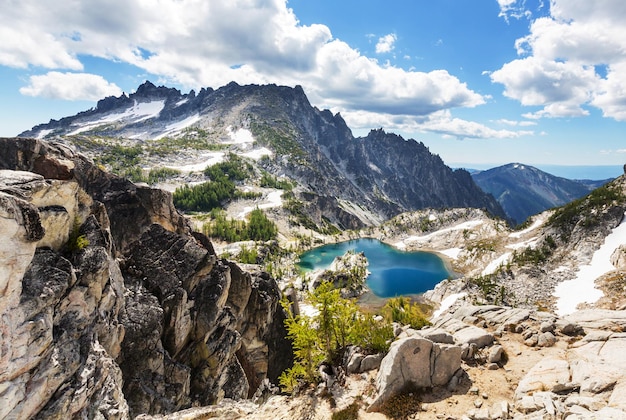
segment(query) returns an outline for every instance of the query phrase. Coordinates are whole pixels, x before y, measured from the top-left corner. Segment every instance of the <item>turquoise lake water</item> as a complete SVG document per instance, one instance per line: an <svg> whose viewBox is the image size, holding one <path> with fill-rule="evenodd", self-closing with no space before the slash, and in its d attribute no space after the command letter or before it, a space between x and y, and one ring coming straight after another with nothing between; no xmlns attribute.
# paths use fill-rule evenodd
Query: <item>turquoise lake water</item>
<svg viewBox="0 0 626 420"><path fill-rule="evenodd" d="M434 253L420 251L412 252L401 251L376 239L360 239L334 244L325 245L308 251L300 256L299 266L305 270L327 269L335 258L349 251L363 252L369 263L368 269L371 273L367 279L367 286L376 296L384 298L405 295L419 294L431 289L439 282L452 276L442 259Z"/></svg>

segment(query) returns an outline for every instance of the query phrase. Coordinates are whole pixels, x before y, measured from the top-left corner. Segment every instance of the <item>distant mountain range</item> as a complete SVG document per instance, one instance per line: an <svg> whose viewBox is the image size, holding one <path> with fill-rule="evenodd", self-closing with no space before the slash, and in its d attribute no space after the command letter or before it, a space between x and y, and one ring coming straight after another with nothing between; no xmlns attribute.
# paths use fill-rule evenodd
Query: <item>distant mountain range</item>
<svg viewBox="0 0 626 420"><path fill-rule="evenodd" d="M179 144L165 159L175 159L184 155L184 148L206 148L207 152L222 147L233 133L249 133L254 140L252 147L263 148L265 157L252 162L258 170L286 178L295 183L294 193L303 205L302 211L317 224L328 222L342 229L354 229L382 221L402 212L426 208L468 207L485 209L495 216L506 218L506 214L494 198L480 189L466 170L453 170L420 142L403 138L380 129L371 131L366 137L354 137L341 116L311 106L301 86L251 85L241 86L233 82L216 90L210 88L184 94L177 90L145 82L133 94L99 100L96 108L35 127L19 136L43 138L60 138L75 145L80 150L92 144L91 138L97 137L100 142L117 142L125 146L133 144L142 148L143 156L153 156L155 140L171 139L170 144ZM228 145L228 151L243 152L237 145Z"/></svg>
<svg viewBox="0 0 626 420"><path fill-rule="evenodd" d="M528 165L517 163L512 163L483 171L472 171L472 177L482 190L493 195L500 204L508 216L517 224L521 223L531 216L551 208L560 206L587 195L591 191L609 181L573 180L555 176Z"/></svg>

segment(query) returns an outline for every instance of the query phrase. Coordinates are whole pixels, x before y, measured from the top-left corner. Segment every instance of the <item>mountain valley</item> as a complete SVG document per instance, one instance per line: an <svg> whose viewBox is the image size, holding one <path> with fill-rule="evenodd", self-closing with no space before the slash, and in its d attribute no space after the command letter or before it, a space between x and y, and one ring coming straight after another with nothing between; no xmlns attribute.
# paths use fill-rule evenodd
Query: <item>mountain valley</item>
<svg viewBox="0 0 626 420"><path fill-rule="evenodd" d="M4 262L0 298L0 418L321 419L449 418L453 419L626 418L626 376L623 372L626 324L626 175L600 185L564 180L519 163L475 174L451 169L421 143L378 129L356 139L339 114L311 107L301 87L237 85L186 93L145 82L133 94L102 99L94 109L34 127L17 138L0 139L0 206L3 237L0 258ZM302 274L293 265L302 251L317 245L364 237L378 239L401 250L428 250L442 256L456 274L422 296L413 296L397 311L409 313L419 306L425 325L395 321L388 325L384 351L370 351L364 346L341 346L341 362L325 360L313 383L299 382L293 393L278 390L282 374L302 362L289 322L303 320L323 330L311 285L325 278L363 281L367 256L347 256L327 272ZM370 318L387 323L384 313L354 312L350 325Z"/></svg>

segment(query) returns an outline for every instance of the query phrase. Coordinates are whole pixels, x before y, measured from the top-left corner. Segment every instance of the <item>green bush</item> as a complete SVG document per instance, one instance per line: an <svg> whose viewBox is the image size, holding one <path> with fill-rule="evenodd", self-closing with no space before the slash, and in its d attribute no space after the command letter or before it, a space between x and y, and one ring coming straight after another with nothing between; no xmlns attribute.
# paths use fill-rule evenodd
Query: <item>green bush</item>
<svg viewBox="0 0 626 420"><path fill-rule="evenodd" d="M253 247L249 249L247 247L243 246L240 251L240 252L238 256L238 261L244 264L256 264L257 262L258 253L257 249Z"/></svg>
<svg viewBox="0 0 626 420"><path fill-rule="evenodd" d="M409 325L415 329L419 329L431 324L423 313L418 304L411 302L410 298L401 296L401 297L390 298L384 306L382 311L384 316L391 322L397 322L405 325Z"/></svg>
<svg viewBox="0 0 626 420"><path fill-rule="evenodd" d="M203 211L208 212L215 208L221 207L224 202L236 196L236 189L234 183L226 179L221 180L205 182L201 184L193 186L184 185L176 189L173 194L173 201L175 206L180 209L186 211Z"/></svg>
<svg viewBox="0 0 626 420"><path fill-rule="evenodd" d="M203 228L203 233L209 237L223 240L227 242L237 242L249 240L260 241L268 241L276 238L278 230L275 224L267 218L263 211L257 208L250 213L250 218L249 222L231 219L227 219L226 214L223 210L215 209L211 211L211 221L204 223Z"/></svg>
<svg viewBox="0 0 626 420"><path fill-rule="evenodd" d="M553 253L557 246L556 242L551 236L547 236L544 240L541 245L534 248L528 247L520 252L515 251L512 260L515 264L521 265L529 263L535 265L545 262Z"/></svg>
<svg viewBox="0 0 626 420"><path fill-rule="evenodd" d="M181 173L179 170L165 167L155 168L151 169L148 175L147 181L149 184L153 184L165 181L178 175Z"/></svg>
<svg viewBox="0 0 626 420"><path fill-rule="evenodd" d="M569 203L557 209L547 221L547 226L552 226L560 230L561 237L566 241L574 227L578 224L586 228L591 228L598 225L603 208L618 203L622 203L626 198L620 188L613 184L608 184L594 190L587 196Z"/></svg>
<svg viewBox="0 0 626 420"><path fill-rule="evenodd" d="M331 363L336 361L348 345L355 344L376 351L387 351L394 334L390 324L373 320L371 316L364 315L359 312L355 302L351 300L342 298L338 289L334 289L331 283L324 282L313 292L308 294L308 298L318 312L313 318L303 315L295 317L291 314L287 301L283 299L283 304L289 315L284 323L286 327L293 346L295 359L293 367L283 372L279 378L280 385L286 391L291 392L300 386L309 383L313 383L319 379L317 368L324 361Z"/></svg>
<svg viewBox="0 0 626 420"><path fill-rule="evenodd" d="M263 187L279 189L290 191L293 189L293 184L287 180L283 179L279 179L272 175L267 172L263 172L262 176L259 183L260 186Z"/></svg>
<svg viewBox="0 0 626 420"><path fill-rule="evenodd" d="M204 170L204 174L214 181L220 181L224 180L233 181L244 181L249 177L253 169L251 165L243 160L242 158L234 154L230 153L227 160L208 167Z"/></svg>

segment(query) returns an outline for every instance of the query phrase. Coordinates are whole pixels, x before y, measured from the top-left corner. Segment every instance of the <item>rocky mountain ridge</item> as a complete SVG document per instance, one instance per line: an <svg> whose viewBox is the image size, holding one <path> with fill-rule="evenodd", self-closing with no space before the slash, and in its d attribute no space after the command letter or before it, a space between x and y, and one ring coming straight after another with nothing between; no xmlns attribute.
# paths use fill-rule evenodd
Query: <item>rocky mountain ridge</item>
<svg viewBox="0 0 626 420"><path fill-rule="evenodd" d="M304 210L320 225L325 218L340 229L350 229L378 223L398 213L428 207L467 207L486 208L490 213L505 218L505 214L497 202L478 188L466 171L451 169L421 143L375 129L365 138L355 138L340 115L312 107L300 85L294 88L272 85L241 85L231 83L216 90L209 89L183 94L173 88L157 87L146 81L134 94L102 99L95 109L37 126L20 135L26 137L52 138L59 136L87 154L99 152L88 150L83 136L99 136L104 141L140 145L148 150L156 140L175 138L202 141L211 151L221 146L244 153L243 149L225 145L232 134L244 130L254 139L251 147L263 148L263 158L255 157L260 168L274 175L286 177L297 184L296 194L308 193ZM184 147L174 149L169 156L185 156ZM168 159L160 155L160 161Z"/></svg>
<svg viewBox="0 0 626 420"><path fill-rule="evenodd" d="M602 185L597 183L591 185L578 181L555 176L528 165L517 163L512 163L498 167L473 173L472 177L482 190L494 196L507 214L516 224L524 222L527 218L552 208L561 206L586 195L594 189Z"/></svg>

